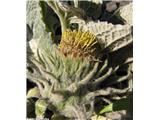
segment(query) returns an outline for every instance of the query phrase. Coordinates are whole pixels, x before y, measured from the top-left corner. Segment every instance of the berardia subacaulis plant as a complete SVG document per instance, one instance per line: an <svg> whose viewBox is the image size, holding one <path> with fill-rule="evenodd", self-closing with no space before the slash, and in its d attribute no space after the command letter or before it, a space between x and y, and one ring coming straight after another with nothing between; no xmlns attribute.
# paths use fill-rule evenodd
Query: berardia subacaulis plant
<svg viewBox="0 0 160 120"><path fill-rule="evenodd" d="M132 60L132 56L127 52L131 49L132 43L132 26L128 25L116 25L110 24L106 22L95 22L91 21L87 23L82 19L85 13L78 9L78 8L67 6L61 2L57 1L53 1L49 0L51 1L46 1L47 5L51 7L58 16L61 24L62 29L62 33L61 40L58 44L45 45L37 48L35 53L28 53L27 58L27 78L31 81L36 84L36 87L28 92L28 98L35 96L39 99L35 102L35 113L37 118L45 118L45 111L48 109L54 113L51 119L55 119L64 120L68 119L81 120L89 120L96 111L95 106L96 103L99 99L109 103L116 99L120 99L121 96L126 97L128 93L132 91L132 72L131 68ZM79 23L80 29L72 30L68 27L71 21L72 16L77 16L77 20L81 18L83 22ZM112 85L118 83L124 81L128 81L125 87L118 88L112 87ZM116 72L121 69L127 69L128 73L124 76L116 76ZM72 10L79 11L73 13ZM111 33L112 37L108 37ZM125 49L120 49L125 46Z"/></svg>

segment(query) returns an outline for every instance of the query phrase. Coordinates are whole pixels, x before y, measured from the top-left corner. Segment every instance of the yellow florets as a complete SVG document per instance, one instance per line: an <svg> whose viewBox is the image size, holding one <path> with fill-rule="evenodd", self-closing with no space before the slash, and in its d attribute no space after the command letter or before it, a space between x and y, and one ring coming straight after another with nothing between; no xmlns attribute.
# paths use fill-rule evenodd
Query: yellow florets
<svg viewBox="0 0 160 120"><path fill-rule="evenodd" d="M97 43L96 37L92 34L89 32L85 32L78 30L80 31L73 30L75 31L67 30L62 34L62 36L61 41L59 46L59 50L66 56L70 55L70 56L74 57L87 58L92 58L96 48L95 46Z"/></svg>

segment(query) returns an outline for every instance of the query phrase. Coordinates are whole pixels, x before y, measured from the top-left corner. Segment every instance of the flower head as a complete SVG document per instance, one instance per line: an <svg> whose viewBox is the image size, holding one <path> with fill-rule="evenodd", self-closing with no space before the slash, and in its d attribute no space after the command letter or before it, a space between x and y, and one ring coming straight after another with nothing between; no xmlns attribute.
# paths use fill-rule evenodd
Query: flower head
<svg viewBox="0 0 160 120"><path fill-rule="evenodd" d="M98 42L97 41L95 36L89 32L85 32L78 30L78 31L76 30L72 31L68 29L62 34L62 36L61 41L59 47L60 52L63 53L64 56L70 56L74 58L89 58L91 61L94 57L95 59L96 46Z"/></svg>

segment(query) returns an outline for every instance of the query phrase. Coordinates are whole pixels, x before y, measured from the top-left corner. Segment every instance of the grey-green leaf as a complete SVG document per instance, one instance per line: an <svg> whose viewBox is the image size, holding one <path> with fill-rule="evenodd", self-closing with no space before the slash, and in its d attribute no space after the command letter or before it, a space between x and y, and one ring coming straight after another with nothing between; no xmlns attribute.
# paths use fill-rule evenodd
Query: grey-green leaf
<svg viewBox="0 0 160 120"><path fill-rule="evenodd" d="M31 48L31 49L34 48L40 48L48 44L50 45L52 42L51 32L47 31L46 26L42 18L43 18L42 13L42 9L40 5L40 1L38 0L36 1L27 1L27 13L26 18L27 18L26 20L27 24L30 29L31 30L32 30L33 35L30 41L31 41L36 45L29 44L32 45Z"/></svg>
<svg viewBox="0 0 160 120"><path fill-rule="evenodd" d="M133 97L131 96L133 95L126 97L128 98L121 99L110 104L104 107L100 112L100 114L102 114L106 112L110 112L124 110L132 111L132 106L133 108L132 103L133 102L132 99Z"/></svg>
<svg viewBox="0 0 160 120"><path fill-rule="evenodd" d="M31 97L40 98L40 93L38 87L33 87L35 88L30 89L27 94L27 98L33 98Z"/></svg>
<svg viewBox="0 0 160 120"><path fill-rule="evenodd" d="M48 104L46 100L40 100L40 99L36 101L35 106L35 113L37 118L44 118L44 115L47 108Z"/></svg>

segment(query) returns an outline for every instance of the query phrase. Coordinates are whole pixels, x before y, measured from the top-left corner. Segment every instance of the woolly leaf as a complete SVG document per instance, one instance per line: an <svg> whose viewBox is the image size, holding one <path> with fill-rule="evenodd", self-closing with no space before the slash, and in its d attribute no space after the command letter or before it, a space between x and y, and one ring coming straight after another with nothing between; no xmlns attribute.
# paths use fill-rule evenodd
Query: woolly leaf
<svg viewBox="0 0 160 120"><path fill-rule="evenodd" d="M132 5L134 4L130 3L126 5L121 7L120 8L117 14L119 16L123 19L124 19L127 24L133 25L132 16L133 12Z"/></svg>
<svg viewBox="0 0 160 120"><path fill-rule="evenodd" d="M110 112L123 110L127 110L132 111L132 96L128 96L128 98L121 99L110 104L104 107L100 112L100 114L102 114L106 112Z"/></svg>
<svg viewBox="0 0 160 120"><path fill-rule="evenodd" d="M85 31L89 31L94 34L97 38L99 42L100 43L102 48L108 48L110 52L116 51L117 50L129 44L133 41L132 38L132 26L128 25L114 25L110 23L106 22L89 22L87 23L85 24L87 25L82 25L80 29L84 30Z"/></svg>
<svg viewBox="0 0 160 120"><path fill-rule="evenodd" d="M38 88L37 87L33 87L35 88L30 89L27 94L27 98L33 98L31 97L39 98L40 97L40 93Z"/></svg>
<svg viewBox="0 0 160 120"><path fill-rule="evenodd" d="M51 44L52 42L51 32L47 31L46 26L43 20L41 19L43 18L42 13L42 9L40 5L40 2L38 1L27 1L27 21L26 21L29 28L33 31L33 35L31 41L29 42L30 44L30 46L33 52L35 52L37 48L40 48L47 45L47 44Z"/></svg>
<svg viewBox="0 0 160 120"><path fill-rule="evenodd" d="M43 118L48 105L47 103L48 102L44 100L40 100L40 99L36 101L35 106L35 113L38 118Z"/></svg>

